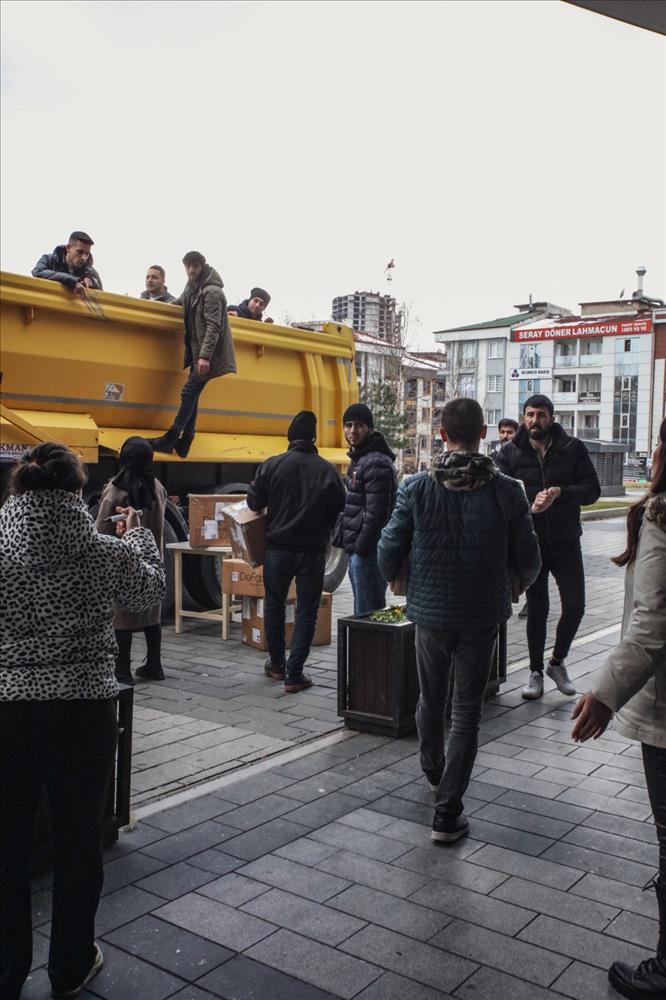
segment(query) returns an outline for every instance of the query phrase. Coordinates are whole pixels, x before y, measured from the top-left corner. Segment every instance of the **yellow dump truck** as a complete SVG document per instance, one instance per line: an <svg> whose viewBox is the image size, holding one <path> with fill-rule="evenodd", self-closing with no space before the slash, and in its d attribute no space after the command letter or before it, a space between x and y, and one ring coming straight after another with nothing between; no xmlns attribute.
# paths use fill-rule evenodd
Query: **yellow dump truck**
<svg viewBox="0 0 666 1000"><path fill-rule="evenodd" d="M183 371L183 321L180 307L104 292L95 292L87 301L74 296L58 283L4 272L0 274L2 366L0 425L0 455L3 471L27 448L43 440L62 440L82 455L90 470L86 498L93 511L103 484L116 472L119 449L129 435L155 436L172 424L186 375ZM244 492L258 465L266 458L285 450L288 422L302 408L317 413L319 452L343 472L347 462L341 418L344 409L358 398L352 330L330 322L317 332L231 317L238 372L210 381L200 400L197 435L187 459L158 455L155 468L171 499L166 514L165 541L187 539L187 494ZM187 589L197 603L209 607L219 602L219 585L213 560L190 557L183 562ZM346 561L339 551L332 548L327 565L326 589L335 589L345 575Z"/></svg>

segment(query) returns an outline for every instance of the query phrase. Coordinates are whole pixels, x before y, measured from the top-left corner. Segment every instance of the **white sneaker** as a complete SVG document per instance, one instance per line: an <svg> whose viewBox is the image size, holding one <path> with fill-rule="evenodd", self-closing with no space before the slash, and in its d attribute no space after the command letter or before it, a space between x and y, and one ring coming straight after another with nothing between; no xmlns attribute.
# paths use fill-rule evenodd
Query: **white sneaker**
<svg viewBox="0 0 666 1000"><path fill-rule="evenodd" d="M543 675L537 671L532 671L528 682L522 690L522 699L533 700L540 698L543 693Z"/></svg>
<svg viewBox="0 0 666 1000"><path fill-rule="evenodd" d="M577 693L575 687L569 678L564 662L556 665L551 659L546 669L546 673L554 682L560 692L571 697Z"/></svg>

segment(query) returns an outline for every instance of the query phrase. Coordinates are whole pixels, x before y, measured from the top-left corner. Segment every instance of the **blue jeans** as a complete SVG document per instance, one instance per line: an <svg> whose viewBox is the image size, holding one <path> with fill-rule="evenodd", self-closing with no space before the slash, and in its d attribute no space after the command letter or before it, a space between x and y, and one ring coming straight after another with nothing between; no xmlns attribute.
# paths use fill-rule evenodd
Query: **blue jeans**
<svg viewBox="0 0 666 1000"><path fill-rule="evenodd" d="M484 692L491 671L499 628L495 626L472 633L446 629L431 629L416 625L416 655L420 692L416 713L416 723L420 746L421 765L424 771L443 772L435 800L437 811L452 817L458 817L463 811L463 796L468 786L478 747L478 732L482 713ZM450 731L445 753L445 713L452 673L454 682Z"/></svg>
<svg viewBox="0 0 666 1000"><path fill-rule="evenodd" d="M354 615L360 615L368 614L386 606L386 584L378 568L376 550L368 556L363 556L352 554L349 561L349 572L354 598Z"/></svg>
<svg viewBox="0 0 666 1000"><path fill-rule="evenodd" d="M264 574L266 638L271 660L276 667L285 666L285 607L291 580L296 578L296 604L295 625L291 650L286 666L286 678L291 679L301 675L314 635L318 610L323 588L325 564L325 554L287 550L267 549L263 568Z"/></svg>
<svg viewBox="0 0 666 1000"><path fill-rule="evenodd" d="M209 380L198 375L194 367L191 367L189 376L182 389L180 406L172 425L183 433L193 435L195 434L199 397L205 386Z"/></svg>

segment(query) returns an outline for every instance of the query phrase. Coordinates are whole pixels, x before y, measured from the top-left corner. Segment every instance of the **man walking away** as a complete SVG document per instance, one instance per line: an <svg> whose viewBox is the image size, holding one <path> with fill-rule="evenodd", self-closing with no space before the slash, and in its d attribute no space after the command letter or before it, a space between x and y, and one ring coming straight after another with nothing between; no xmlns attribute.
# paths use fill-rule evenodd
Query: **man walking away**
<svg viewBox="0 0 666 1000"><path fill-rule="evenodd" d="M518 483L501 474L490 457L479 454L480 441L486 434L482 409L474 399L462 398L447 402L442 412L441 437L449 449L430 472L422 472L406 480L398 490L396 507L377 547L380 568L386 579L394 580L407 556L410 562L406 615L416 623L416 654L420 691L416 714L422 768L436 796L431 839L449 844L468 833L468 821L463 815L463 799L476 757L484 691L494 658L499 626L511 616L511 580L527 587L537 576L540 565L539 549L524 491ZM451 674L454 678L452 716L448 744L445 751L445 713Z"/></svg>
<svg viewBox="0 0 666 1000"><path fill-rule="evenodd" d="M382 529L388 521L393 507L397 487L394 463L396 456L387 444L382 434L374 429L373 413L365 404L357 403L348 407L343 416L345 438L350 446L348 454L351 460L347 480L347 495L342 522L344 551L350 555L349 574L353 590L355 615L364 615L385 607L386 583L377 565L377 546Z"/></svg>
<svg viewBox="0 0 666 1000"><path fill-rule="evenodd" d="M585 611L585 581L580 539L581 534L580 507L596 502L601 492L596 471L583 442L568 435L554 419L553 402L546 395L533 395L526 400L523 409L523 424L512 440L503 447L496 461L502 472L523 482L530 503L540 547L542 564L539 576L527 592L527 637L530 660L530 678L522 693L525 699L537 699L543 695L544 656L549 605L548 578L552 572L560 594L562 613L557 626L554 650L546 671L561 693L572 696L576 690L568 675L564 662Z"/></svg>
<svg viewBox="0 0 666 1000"><path fill-rule="evenodd" d="M58 281L74 293L84 296L87 288L102 290L101 278L93 265L93 259L91 251L93 240L88 234L82 231L72 232L66 245L56 246L53 252L43 254L31 272L33 276L41 279Z"/></svg>
<svg viewBox="0 0 666 1000"><path fill-rule="evenodd" d="M255 287L251 289L249 298L244 300L238 305L231 305L228 307L229 315L261 322L273 323L272 319L268 317L264 318L263 314L271 300L271 297L267 291L259 287Z"/></svg>
<svg viewBox="0 0 666 1000"><path fill-rule="evenodd" d="M152 265L147 270L145 282L146 287L140 297L144 299L166 303L175 303L177 298L169 292L165 282L165 271L163 267L159 265Z"/></svg>
<svg viewBox="0 0 666 1000"><path fill-rule="evenodd" d="M175 451L182 458L187 457L195 435L199 396L211 379L237 371L235 356L222 280L218 272L207 263L204 255L196 251L189 251L182 260L189 280L183 292L174 303L183 306L185 333L184 368L190 367L190 374L181 392L181 403L173 424L161 437L148 439L154 450L167 454Z"/></svg>
<svg viewBox="0 0 666 1000"><path fill-rule="evenodd" d="M319 456L315 445L317 417L310 411L302 411L293 418L288 430L288 452L269 458L259 469L247 495L248 506L255 512L267 508L266 550L264 568L266 636L270 657L265 666L265 675L276 680L283 680L285 692L295 693L311 686L313 680L302 672L313 640L318 610L323 589L326 550L335 521L344 506L345 492L340 476L331 464ZM285 606L290 585L294 576L296 580L296 613L293 640L288 661L285 656Z"/></svg>

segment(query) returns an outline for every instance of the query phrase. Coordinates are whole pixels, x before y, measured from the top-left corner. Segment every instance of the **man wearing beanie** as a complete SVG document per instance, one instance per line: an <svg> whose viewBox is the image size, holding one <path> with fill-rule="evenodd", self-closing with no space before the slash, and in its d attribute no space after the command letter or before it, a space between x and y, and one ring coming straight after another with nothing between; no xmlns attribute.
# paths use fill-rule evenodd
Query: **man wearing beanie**
<svg viewBox="0 0 666 1000"><path fill-rule="evenodd" d="M250 296L238 305L233 305L229 306L229 314L237 316L241 318L272 323L272 319L268 317L264 320L263 314L269 303L270 303L271 297L265 289L257 286L251 289Z"/></svg>
<svg viewBox="0 0 666 1000"><path fill-rule="evenodd" d="M335 522L345 503L345 491L340 477L333 465L319 456L315 444L317 430L315 414L308 410L297 413L288 429L288 451L270 458L260 466L247 494L247 504L254 512L267 508L266 547L264 570L266 636L270 657L265 666L265 674L272 679L284 681L286 693L295 693L311 686L313 682L303 671L315 631L316 619L323 588L326 551ZM296 610L294 634L289 659L285 656L285 607L290 584L296 578Z"/></svg>
<svg viewBox="0 0 666 1000"><path fill-rule="evenodd" d="M351 460L348 472L347 494L343 516L343 548L350 556L349 571L354 597L354 614L364 615L385 606L386 584L377 565L377 547L381 532L390 517L396 495L397 481L394 465L395 456L381 433L375 430L372 412L365 404L357 403L348 407L343 416L344 433L350 448L348 453Z"/></svg>

